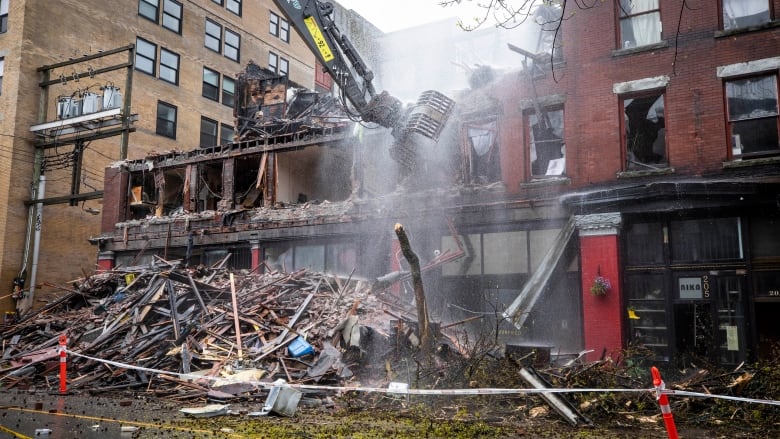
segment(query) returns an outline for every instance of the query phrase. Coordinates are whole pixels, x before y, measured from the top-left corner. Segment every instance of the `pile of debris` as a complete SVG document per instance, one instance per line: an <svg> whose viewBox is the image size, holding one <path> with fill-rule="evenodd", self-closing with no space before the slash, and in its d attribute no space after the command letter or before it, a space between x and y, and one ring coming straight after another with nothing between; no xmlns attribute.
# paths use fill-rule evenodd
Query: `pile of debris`
<svg viewBox="0 0 780 439"><path fill-rule="evenodd" d="M89 276L78 283L74 289L58 288L66 292L63 297L3 328L2 388L19 388L45 385L50 389L57 387L59 336L67 333L68 390L141 390L176 399L224 399L247 397L259 393L258 383L283 379L289 383L342 383L356 374L367 378L374 369L365 359L396 351L397 343L390 349L389 318L366 282L301 270L293 273L272 272L267 274L235 272L220 268L181 269L177 264L156 258L154 265L118 269ZM358 323L358 307L363 309Z"/></svg>

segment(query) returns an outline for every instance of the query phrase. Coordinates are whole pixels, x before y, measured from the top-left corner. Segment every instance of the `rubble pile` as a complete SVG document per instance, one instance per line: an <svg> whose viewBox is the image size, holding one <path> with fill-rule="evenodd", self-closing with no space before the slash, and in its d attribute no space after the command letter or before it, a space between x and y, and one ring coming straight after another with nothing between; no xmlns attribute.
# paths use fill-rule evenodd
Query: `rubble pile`
<svg viewBox="0 0 780 439"><path fill-rule="evenodd" d="M58 287L66 293L59 299L4 327L0 386L6 388L57 387L58 343L61 334L67 334L69 390L142 390L177 399L242 397L257 393L257 383L282 379L290 383L341 382L353 376L355 367L361 373L371 372L371 365L359 365L368 351L388 346L386 331L378 327L389 320L380 308L366 283L303 270L291 273L273 272L266 274L235 272L218 268L185 269L157 257L153 266L124 268L96 274L79 281L74 289ZM363 320L375 309L377 328L357 323L358 308L368 309ZM376 348L365 348L367 340Z"/></svg>

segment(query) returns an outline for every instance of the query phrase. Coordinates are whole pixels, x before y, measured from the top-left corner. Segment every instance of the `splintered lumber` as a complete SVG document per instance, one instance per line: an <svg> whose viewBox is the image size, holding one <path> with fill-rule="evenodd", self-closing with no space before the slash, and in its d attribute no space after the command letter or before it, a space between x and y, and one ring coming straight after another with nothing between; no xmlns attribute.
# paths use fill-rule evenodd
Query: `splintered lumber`
<svg viewBox="0 0 780 439"><path fill-rule="evenodd" d="M410 266L417 310L418 324L420 337L420 341L422 352L427 355L431 354L433 346L429 326L428 310L422 280L419 258L412 249L407 235L402 224L397 223L394 229L399 241L402 253Z"/></svg>
<svg viewBox="0 0 780 439"><path fill-rule="evenodd" d="M243 361L243 350L241 340L241 335L239 319L239 315L237 301L237 297L236 293L235 284L234 274L231 272L229 276L230 280L231 295L232 297L233 313L236 337L236 341L238 349L238 355L239 361Z"/></svg>
<svg viewBox="0 0 780 439"><path fill-rule="evenodd" d="M68 356L68 368L75 385L81 388L116 389L146 387L147 391L184 400L205 397L208 388L189 386L171 377L178 372L208 375L224 375L236 365L230 360L238 354L242 366L269 371L269 379L280 378L290 381L305 379L306 369L291 367L285 347L301 334L305 334L316 355L349 310L338 305L338 297L360 304L360 296L370 292L363 282L302 270L292 273L275 272L261 273L242 271L240 283L231 270L223 268L224 260L215 268L180 268L177 262L166 261L158 257L152 265L119 268L97 274L62 289L64 296L43 314L4 327L0 370L16 372L0 378L0 385L55 382L56 371L46 367L31 367L18 361L44 349L55 349L58 336L65 332L68 336L68 349L80 355ZM150 387L147 376L153 370L154 376L169 375ZM322 379L341 379L334 371L326 371ZM304 364L312 364L314 359L296 359Z"/></svg>

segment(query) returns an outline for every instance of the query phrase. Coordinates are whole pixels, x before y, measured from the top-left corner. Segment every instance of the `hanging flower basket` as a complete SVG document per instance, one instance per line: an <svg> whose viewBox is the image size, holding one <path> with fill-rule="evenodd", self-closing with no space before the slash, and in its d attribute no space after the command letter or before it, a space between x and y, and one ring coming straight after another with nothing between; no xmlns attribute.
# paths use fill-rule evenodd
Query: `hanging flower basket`
<svg viewBox="0 0 780 439"><path fill-rule="evenodd" d="M601 275L595 277L593 283L590 288L590 292L595 296L605 296L611 288L611 284L609 280Z"/></svg>

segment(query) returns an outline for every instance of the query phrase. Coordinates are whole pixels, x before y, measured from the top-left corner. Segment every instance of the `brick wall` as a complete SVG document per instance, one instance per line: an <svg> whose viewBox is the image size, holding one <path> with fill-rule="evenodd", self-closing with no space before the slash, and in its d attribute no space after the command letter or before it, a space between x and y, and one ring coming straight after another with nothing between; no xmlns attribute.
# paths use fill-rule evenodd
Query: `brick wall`
<svg viewBox="0 0 780 439"><path fill-rule="evenodd" d="M618 236L614 234L599 236L580 236L583 305L583 328L584 348L593 352L587 355L589 360L598 360L605 354L613 358L617 358L622 348L623 318L621 299L618 241ZM589 291L594 279L598 275L605 277L611 282L611 288L605 296L595 296Z"/></svg>

